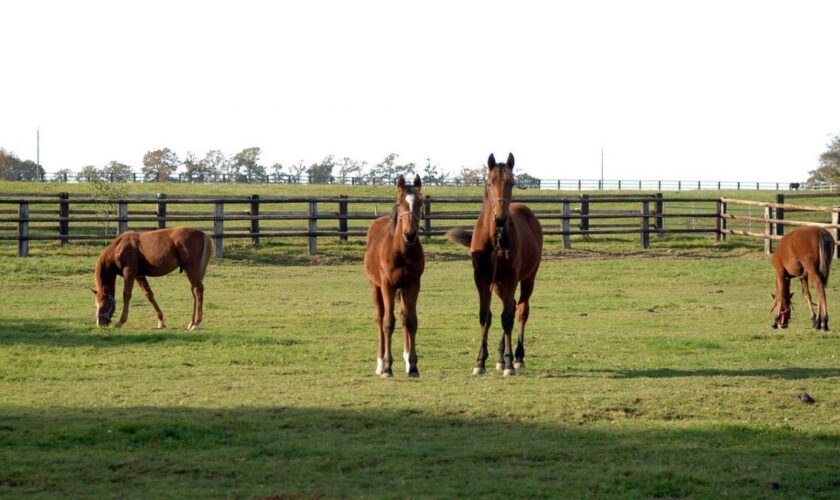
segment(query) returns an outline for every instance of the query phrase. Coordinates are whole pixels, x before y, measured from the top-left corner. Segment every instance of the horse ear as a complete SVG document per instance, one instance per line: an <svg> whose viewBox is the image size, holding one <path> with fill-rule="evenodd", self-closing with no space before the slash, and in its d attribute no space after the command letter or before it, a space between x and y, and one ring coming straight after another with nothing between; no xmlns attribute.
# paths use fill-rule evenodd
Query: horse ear
<svg viewBox="0 0 840 500"><path fill-rule="evenodd" d="M491 153L488 158L487 163L488 170L493 170L496 166L496 161L494 156L495 155Z"/></svg>
<svg viewBox="0 0 840 500"><path fill-rule="evenodd" d="M421 188L422 183L419 174L416 174L413 183L414 187L419 188L417 189Z"/></svg>
<svg viewBox="0 0 840 500"><path fill-rule="evenodd" d="M515 163L514 156L511 154L513 153L509 153L506 163L507 167L511 169L512 170L514 166L514 161Z"/></svg>
<svg viewBox="0 0 840 500"><path fill-rule="evenodd" d="M406 185L405 179L403 175L402 174L398 176L397 181L397 187L400 189L404 189Z"/></svg>

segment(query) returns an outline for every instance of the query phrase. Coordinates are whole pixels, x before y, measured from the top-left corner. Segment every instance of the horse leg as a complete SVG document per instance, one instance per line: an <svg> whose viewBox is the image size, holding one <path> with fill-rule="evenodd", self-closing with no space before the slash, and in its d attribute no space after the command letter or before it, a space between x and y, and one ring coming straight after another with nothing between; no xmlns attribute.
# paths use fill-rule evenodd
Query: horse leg
<svg viewBox="0 0 840 500"><path fill-rule="evenodd" d="M492 321L492 316L490 310L490 304L491 294L490 287L491 285L490 280L483 276L482 277L477 269L474 277L479 296L479 318L481 334L481 343L476 360L476 364L473 370L473 375L483 375L486 371L485 364L488 357L487 340L489 331Z"/></svg>
<svg viewBox="0 0 840 500"><path fill-rule="evenodd" d="M807 275L800 278L802 289L802 293L808 307L811 316L812 324L815 328L817 319L812 301L808 284L808 279Z"/></svg>
<svg viewBox="0 0 840 500"><path fill-rule="evenodd" d="M401 294L401 303L400 316L403 329L404 350L403 355L406 365L406 371L409 377L419 377L419 370L417 366L418 358L416 352L416 333L418 324L417 320L416 305L419 292L419 282L409 287L402 289Z"/></svg>
<svg viewBox="0 0 840 500"><path fill-rule="evenodd" d="M774 316L774 320L771 326L774 329L779 328L780 324L779 325L781 311L783 300L782 295L786 292L785 281L786 279L784 267L778 267L775 269L776 287L774 298L774 304L773 308Z"/></svg>
<svg viewBox="0 0 840 500"><path fill-rule="evenodd" d="M815 326L816 330L822 328L823 331L828 331L828 319L827 304L825 292L825 288L819 273L815 267L813 274L810 270L808 274L817 294L817 300L818 316L817 323Z"/></svg>
<svg viewBox="0 0 840 500"><path fill-rule="evenodd" d="M375 321L378 332L378 341L377 362L375 371L376 375L383 375L383 360L384 356L385 340L383 327L384 307L382 296L379 286L371 283L371 297L375 307Z"/></svg>
<svg viewBox="0 0 840 500"><path fill-rule="evenodd" d="M203 300L204 288L200 274L197 269L195 271L188 269L187 271L187 275L190 282L194 299L194 307L192 321L188 324L187 329L193 331L198 329L203 317Z"/></svg>
<svg viewBox="0 0 840 500"><path fill-rule="evenodd" d="M504 350L503 352L504 366L503 376L512 376L517 373L513 365L512 332L515 317L516 305L514 296L516 287L516 281L510 281L502 285L502 300L504 307L501 317L503 332L503 342Z"/></svg>
<svg viewBox="0 0 840 500"><path fill-rule="evenodd" d="M394 311L396 290L389 283L383 283L381 287L384 310L384 315L382 324L384 341L383 366L382 378L393 378L392 365L392 336L396 321Z"/></svg>
<svg viewBox="0 0 840 500"><path fill-rule="evenodd" d="M529 317L529 299L533 291L535 277L534 276L522 281L520 285L520 296L517 308L517 312L519 328L519 332L515 356L514 368L517 370L523 370L525 367L524 356L525 358L525 327Z"/></svg>
<svg viewBox="0 0 840 500"><path fill-rule="evenodd" d="M114 326L119 328L127 321L128 315L129 305L132 293L133 285L135 280L135 276L131 271L126 268L123 272L124 281L123 302L123 310L119 322Z"/></svg>
<svg viewBox="0 0 840 500"><path fill-rule="evenodd" d="M154 294L147 280L144 276L138 276L135 280L143 292L148 301L150 302L154 309L158 320L157 329L161 329L165 328L163 313L155 299Z"/></svg>

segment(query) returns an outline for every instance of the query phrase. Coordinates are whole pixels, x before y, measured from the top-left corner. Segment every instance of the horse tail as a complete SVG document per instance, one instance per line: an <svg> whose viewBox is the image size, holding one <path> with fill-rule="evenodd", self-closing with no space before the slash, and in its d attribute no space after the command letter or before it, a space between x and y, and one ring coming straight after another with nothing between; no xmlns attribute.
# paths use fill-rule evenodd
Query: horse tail
<svg viewBox="0 0 840 500"><path fill-rule="evenodd" d="M827 232L823 231L821 234L819 249L819 273L823 286L827 283L835 250L835 243L833 237Z"/></svg>
<svg viewBox="0 0 840 500"><path fill-rule="evenodd" d="M214 246L213 242L210 236L203 232L204 242L202 255L199 269L200 275L203 278L206 272L207 266L212 255L213 254Z"/></svg>
<svg viewBox="0 0 840 500"><path fill-rule="evenodd" d="M447 231L445 235L448 240L453 243L457 243L467 247L471 247L472 232L471 232L459 227L455 227Z"/></svg>

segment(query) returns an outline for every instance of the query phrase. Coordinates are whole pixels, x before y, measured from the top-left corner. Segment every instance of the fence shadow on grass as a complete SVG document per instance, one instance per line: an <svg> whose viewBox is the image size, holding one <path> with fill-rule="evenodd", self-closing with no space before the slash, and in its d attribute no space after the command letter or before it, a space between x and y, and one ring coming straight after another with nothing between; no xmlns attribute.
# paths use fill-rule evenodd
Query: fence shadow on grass
<svg viewBox="0 0 840 500"><path fill-rule="evenodd" d="M16 319L0 319L0 345L14 345L19 344L64 347L113 347L138 344L171 343L190 343L222 340L222 335L200 331L193 332L172 328L158 331L154 330L136 331L132 329L118 329L111 327L103 328L78 326L78 318L30 320ZM91 324L95 321L91 315Z"/></svg>
<svg viewBox="0 0 840 500"><path fill-rule="evenodd" d="M350 410L278 407L223 409L170 407L40 408L0 407L0 483L0 495L93 496L126 496L311 498L324 497L452 497L477 496L580 497L716 497L724 494L740 497L831 495L840 484L835 470L840 438L835 434L813 434L778 428L720 425L710 428L661 427L656 429L621 426L606 427L539 424L508 418L474 418L463 412L430 417L423 408L394 410Z"/></svg>
<svg viewBox="0 0 840 500"><path fill-rule="evenodd" d="M774 378L792 380L814 378L827 378L840 377L840 368L814 368L791 367L785 368L750 369L741 370L735 369L678 369L664 368L629 370L612 370L608 369L598 370L587 370L587 373L597 373L613 378L665 378L688 377L756 377Z"/></svg>

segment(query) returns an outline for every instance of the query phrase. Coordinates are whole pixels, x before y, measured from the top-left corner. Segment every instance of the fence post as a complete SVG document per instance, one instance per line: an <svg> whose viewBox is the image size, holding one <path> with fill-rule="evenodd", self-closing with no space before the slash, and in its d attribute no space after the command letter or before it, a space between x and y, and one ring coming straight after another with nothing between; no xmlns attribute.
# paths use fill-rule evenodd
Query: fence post
<svg viewBox="0 0 840 500"><path fill-rule="evenodd" d="M678 181L678 191L681 191L681 181Z"/></svg>
<svg viewBox="0 0 840 500"><path fill-rule="evenodd" d="M649 231L649 201L645 200L646 201L642 201L641 216L641 244L643 249L648 249L650 244Z"/></svg>
<svg viewBox="0 0 840 500"><path fill-rule="evenodd" d="M122 234L128 230L128 223L127 219L128 213L128 206L127 202L123 200L118 202L118 222L117 226L118 230L118 234Z"/></svg>
<svg viewBox="0 0 840 500"><path fill-rule="evenodd" d="M309 210L308 231L309 233L308 250L309 255L316 255L317 249L317 201L313 200L309 200Z"/></svg>
<svg viewBox="0 0 840 500"><path fill-rule="evenodd" d="M570 205L568 200L564 198L563 202L562 211L563 218L562 222L563 240L563 246L566 250L571 248L570 235L569 233L570 229Z"/></svg>
<svg viewBox="0 0 840 500"><path fill-rule="evenodd" d="M217 257L223 257L224 252L223 248L224 242L223 232L224 233L224 202L216 202L215 205L214 221L213 222L214 226L213 230L214 232L213 239L214 237L215 255Z"/></svg>
<svg viewBox="0 0 840 500"><path fill-rule="evenodd" d="M620 192L621 188L621 181L619 178L618 183L618 189Z"/></svg>
<svg viewBox="0 0 840 500"><path fill-rule="evenodd" d="M156 215L158 218L158 228L161 229L166 228L167 207L166 201L167 195L163 193L158 193L156 198L158 198Z"/></svg>
<svg viewBox="0 0 840 500"><path fill-rule="evenodd" d="M737 190L740 190L741 188L741 183L739 180L737 183Z"/></svg>
<svg viewBox="0 0 840 500"><path fill-rule="evenodd" d="M582 184L580 178L578 181L578 190L581 191L582 189Z"/></svg>
<svg viewBox="0 0 840 500"><path fill-rule="evenodd" d="M655 194L656 200L654 206L654 212L656 216L655 221L655 229L657 233L662 233L664 229L664 203L663 194L659 192Z"/></svg>
<svg viewBox="0 0 840 500"><path fill-rule="evenodd" d="M717 216L715 220L715 234L714 241L719 243L722 239L723 219L723 203L719 198L716 203L716 214Z"/></svg>
<svg viewBox="0 0 840 500"><path fill-rule="evenodd" d="M18 257L29 257L29 203L24 201L25 202L20 202L18 215L19 219L18 224Z"/></svg>
<svg viewBox="0 0 840 500"><path fill-rule="evenodd" d="M697 190L700 191L701 189L701 181L698 181L697 184Z"/></svg>
<svg viewBox="0 0 840 500"><path fill-rule="evenodd" d="M259 244L260 222L259 218L260 210L260 206L259 195L255 194L251 194L250 210L249 214L252 218L250 221L250 228L252 244L257 245Z"/></svg>
<svg viewBox="0 0 840 500"><path fill-rule="evenodd" d="M840 224L840 213L833 211L832 214L832 218L831 222L834 226ZM840 239L840 228L833 228L832 233L835 241ZM840 256L840 245L836 245L835 248L834 257Z"/></svg>
<svg viewBox="0 0 840 500"><path fill-rule="evenodd" d="M589 195L584 193L581 197L581 202L580 213L581 217L579 223L579 227L582 232L584 236L588 236L589 224Z"/></svg>
<svg viewBox="0 0 840 500"><path fill-rule="evenodd" d="M775 218L780 220L784 220L784 208L777 207L775 211L776 216ZM775 234L780 236L784 236L784 225L776 223L776 229ZM776 194L776 203L784 204L784 194Z"/></svg>
<svg viewBox="0 0 840 500"><path fill-rule="evenodd" d="M338 220L338 231L342 233L340 236L340 241L345 242L347 241L348 221L346 217L348 213L348 203L346 199L348 195L339 195L338 210L339 219Z"/></svg>
<svg viewBox="0 0 840 500"><path fill-rule="evenodd" d="M65 192L59 193L59 232L61 244L64 245L68 243L67 237L69 233L69 193Z"/></svg>
<svg viewBox="0 0 840 500"><path fill-rule="evenodd" d="M431 216L432 211L431 208L431 196L426 196L424 199L424 231L425 241L429 242L431 238L431 229L432 231Z"/></svg>
<svg viewBox="0 0 840 500"><path fill-rule="evenodd" d="M772 254L772 246L770 237L772 234L772 225L769 221L772 217L772 207L765 207L764 211L765 227L765 233L764 250L767 255Z"/></svg>
<svg viewBox="0 0 840 500"><path fill-rule="evenodd" d="M721 224L721 231L722 229L721 240L726 241L727 236L726 232L727 226L727 219L724 217L722 217ZM721 214L727 214L727 204L725 201L721 201Z"/></svg>

